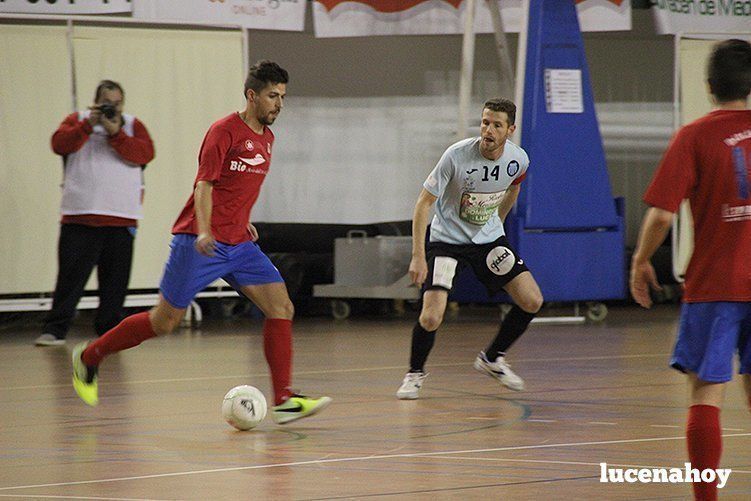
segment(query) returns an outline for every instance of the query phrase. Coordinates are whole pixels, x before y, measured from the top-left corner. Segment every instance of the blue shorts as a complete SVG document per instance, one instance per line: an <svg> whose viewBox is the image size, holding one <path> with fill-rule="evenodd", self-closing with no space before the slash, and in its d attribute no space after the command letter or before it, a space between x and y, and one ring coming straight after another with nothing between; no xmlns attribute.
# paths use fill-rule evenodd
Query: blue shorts
<svg viewBox="0 0 751 501"><path fill-rule="evenodd" d="M684 372L694 372L700 380L713 383L727 382L731 380L734 355L738 352L740 363L739 374L751 374L751 302L703 302L701 303L683 303L681 311L679 331L670 366Z"/></svg>
<svg viewBox="0 0 751 501"><path fill-rule="evenodd" d="M180 309L187 308L195 295L217 279L222 278L238 292L240 287L248 285L258 285L284 281L278 270L255 242L249 241L235 245L217 243L214 257L205 256L199 253L194 247L196 236L188 234L177 234L172 238L170 254L160 286L160 291L166 300L173 306Z"/></svg>

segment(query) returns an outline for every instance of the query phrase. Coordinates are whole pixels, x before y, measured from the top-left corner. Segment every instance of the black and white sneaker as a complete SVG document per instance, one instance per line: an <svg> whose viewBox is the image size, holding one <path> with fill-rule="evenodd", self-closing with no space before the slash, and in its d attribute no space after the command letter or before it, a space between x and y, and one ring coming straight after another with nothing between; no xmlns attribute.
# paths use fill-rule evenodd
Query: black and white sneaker
<svg viewBox="0 0 751 501"><path fill-rule="evenodd" d="M425 379L427 378L428 374L421 372L408 372L405 376L401 385L396 394L397 398L410 400L417 399L419 395L419 392Z"/></svg>
<svg viewBox="0 0 751 501"><path fill-rule="evenodd" d="M506 362L504 356L498 356L495 362L490 362L487 358L484 352L480 352L474 363L474 368L478 371L496 379L511 390L520 391L524 390L524 381L512 371L510 367Z"/></svg>

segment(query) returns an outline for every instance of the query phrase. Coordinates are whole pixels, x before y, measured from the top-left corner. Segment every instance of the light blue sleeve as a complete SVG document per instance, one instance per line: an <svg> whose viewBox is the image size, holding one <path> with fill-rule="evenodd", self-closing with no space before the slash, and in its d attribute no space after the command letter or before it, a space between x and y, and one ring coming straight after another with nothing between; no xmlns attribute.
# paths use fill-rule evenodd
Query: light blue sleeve
<svg viewBox="0 0 751 501"><path fill-rule="evenodd" d="M521 166L521 172L520 172L518 177L524 176L526 173L528 169L530 162L529 158L526 152L527 151L522 150L523 156L523 160Z"/></svg>
<svg viewBox="0 0 751 501"><path fill-rule="evenodd" d="M520 154L518 158L520 159L519 171L513 176L512 185L516 185L520 184L525 177L529 166L529 158L526 152L522 149L520 149Z"/></svg>
<svg viewBox="0 0 751 501"><path fill-rule="evenodd" d="M428 192L437 197L440 197L453 176L454 170L454 163L448 149L443 154L433 170L423 184L423 186Z"/></svg>

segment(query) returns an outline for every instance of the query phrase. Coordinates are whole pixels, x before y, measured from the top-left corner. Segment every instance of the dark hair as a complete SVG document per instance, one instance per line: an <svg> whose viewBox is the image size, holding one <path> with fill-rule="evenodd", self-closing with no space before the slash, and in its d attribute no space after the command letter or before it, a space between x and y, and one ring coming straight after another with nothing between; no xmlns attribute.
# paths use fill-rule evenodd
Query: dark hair
<svg viewBox="0 0 751 501"><path fill-rule="evenodd" d="M105 80L100 81L96 89L94 103L98 102L104 90L119 90L124 99L125 94L123 89L121 85L117 82L110 80L105 79Z"/></svg>
<svg viewBox="0 0 751 501"><path fill-rule="evenodd" d="M244 94L247 98L247 90L252 89L258 93L268 85L273 85L283 83L288 83L288 72L282 68L277 63L267 60L260 60L250 68L244 86Z"/></svg>
<svg viewBox="0 0 751 501"><path fill-rule="evenodd" d="M745 100L751 92L751 43L738 39L729 39L716 44L708 61L707 78L711 92L720 103L738 100Z"/></svg>
<svg viewBox="0 0 751 501"><path fill-rule="evenodd" d="M483 109L488 109L492 111L499 112L506 112L508 119L508 125L510 126L515 123L516 105L511 101L507 99L499 98L493 98L486 101L484 105Z"/></svg>

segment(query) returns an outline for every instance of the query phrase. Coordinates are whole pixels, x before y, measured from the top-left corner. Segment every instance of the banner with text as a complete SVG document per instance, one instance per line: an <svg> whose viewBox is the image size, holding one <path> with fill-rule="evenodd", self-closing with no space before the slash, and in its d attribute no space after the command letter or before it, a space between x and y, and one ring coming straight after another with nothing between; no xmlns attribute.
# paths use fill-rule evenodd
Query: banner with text
<svg viewBox="0 0 751 501"><path fill-rule="evenodd" d="M656 27L659 34L695 33L725 33L729 34L744 33L751 33L751 0L653 0L653 11Z"/></svg>
<svg viewBox="0 0 751 501"><path fill-rule="evenodd" d="M180 21L193 24L227 24L238 25L246 28L291 31L302 31L304 27L306 0L134 0L134 17L142 19Z"/></svg>
<svg viewBox="0 0 751 501"><path fill-rule="evenodd" d="M132 8L132 4L131 0L47 0L43 1L35 0L0 0L0 13L52 14L99 14L131 12Z"/></svg>
<svg viewBox="0 0 751 501"><path fill-rule="evenodd" d="M464 30L465 0L314 0L313 7L315 33L316 37L338 37L392 35L461 34ZM580 24L583 31L619 31L631 29L631 6L628 0L576 0ZM523 0L493 0L499 3L505 32L519 33L523 15ZM493 29L490 10L485 0L476 0L475 33L492 33Z"/></svg>

